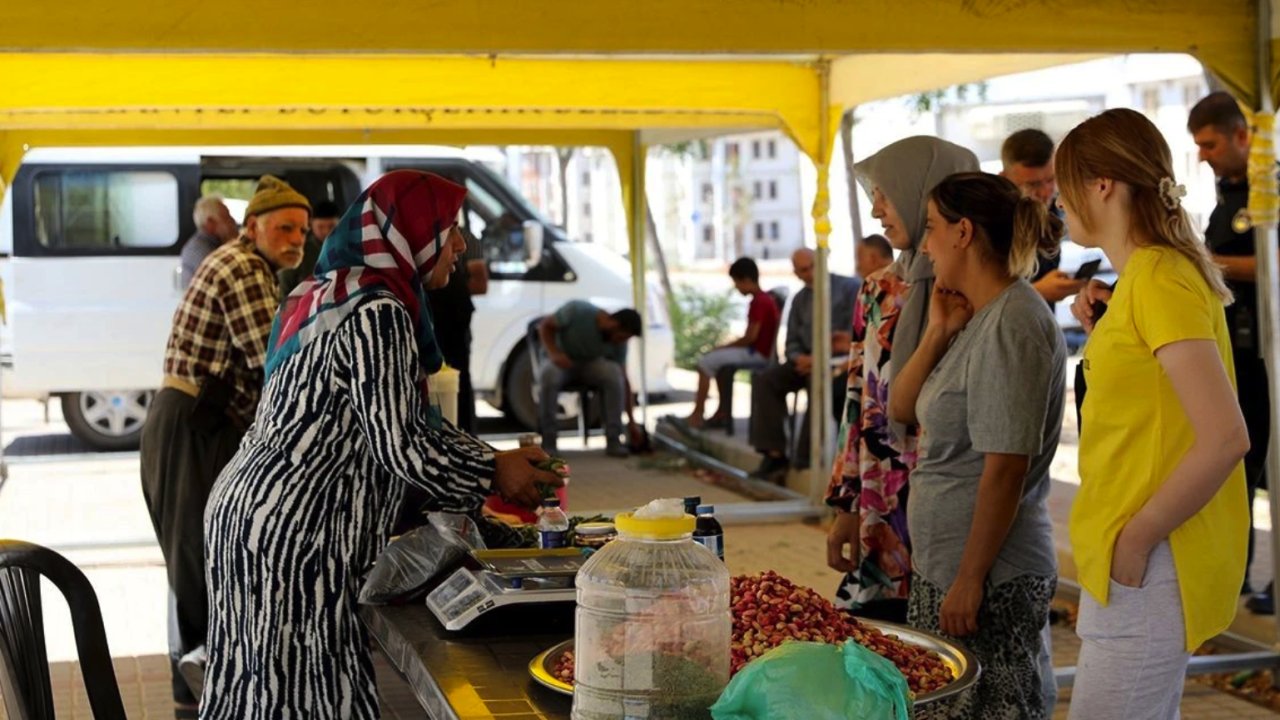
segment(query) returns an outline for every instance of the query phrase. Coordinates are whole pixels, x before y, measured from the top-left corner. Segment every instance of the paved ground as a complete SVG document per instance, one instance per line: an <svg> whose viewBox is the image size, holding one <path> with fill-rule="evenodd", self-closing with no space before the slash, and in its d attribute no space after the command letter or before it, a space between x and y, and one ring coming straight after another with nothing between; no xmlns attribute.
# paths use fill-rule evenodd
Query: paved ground
<svg viewBox="0 0 1280 720"><path fill-rule="evenodd" d="M165 577L139 491L136 453L101 456L66 455L77 448L67 440L55 406L46 425L39 403L5 403L3 440L20 453L10 457L10 480L0 488L0 533L56 547L84 569L99 595L123 695L131 718L170 718L164 627ZM597 451L571 458L576 477L569 500L574 511L626 507L656 496L697 493L716 503L741 499L729 490L701 483L686 473L674 473L653 460L634 459L621 463L604 459ZM797 582L822 589L833 588L838 578L825 567L825 535L819 527L796 522L770 525L729 525L726 558L733 573L779 570ZM46 624L59 717L89 717L79 681L67 611L51 586L45 585ZM1196 683L1188 683L1182 717L1190 719L1273 717L1268 711ZM379 679L386 717L422 717L405 686L381 665ZM1075 463L1071 437L1066 439L1054 477L1067 478L1053 489L1054 516L1061 517L1069 505ZM1071 633L1061 629L1054 634L1056 664L1073 665L1076 647ZM1274 638L1274 623L1242 614L1242 622L1249 634ZM655 411L686 414L689 406L676 404ZM560 446L569 453L578 443L567 436ZM1270 577L1261 561L1255 579ZM1065 718L1065 701L1056 716Z"/></svg>

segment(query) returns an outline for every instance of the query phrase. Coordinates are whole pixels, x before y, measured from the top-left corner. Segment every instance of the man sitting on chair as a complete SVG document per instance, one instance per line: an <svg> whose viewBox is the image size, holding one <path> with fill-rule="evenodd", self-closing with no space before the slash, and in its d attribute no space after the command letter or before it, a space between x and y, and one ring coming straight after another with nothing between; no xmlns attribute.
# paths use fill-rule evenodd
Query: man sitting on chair
<svg viewBox="0 0 1280 720"><path fill-rule="evenodd" d="M622 413L625 404L629 432L635 427L632 395L625 369L628 340L642 335L641 317L634 309L626 309L610 314L585 301L575 299L541 321L538 328L539 337L547 356L539 369L539 425L543 449L550 453L556 453L557 437L556 421L558 397L563 388L570 384L586 386L602 396L604 404L604 421L608 456L625 458L629 453L623 438Z"/></svg>
<svg viewBox="0 0 1280 720"><path fill-rule="evenodd" d="M812 249L801 248L792 255L793 271L805 286L793 298L788 319L784 362L754 375L752 387L751 445L763 456L760 466L752 475L758 478L777 481L783 478L789 468L808 468L808 414L803 419L799 438L794 442L797 458L788 458L784 424L789 415L786 403L787 395L808 386L810 374L817 363L831 363L831 357L815 358L813 354L814 319L813 314L813 292L816 256ZM861 280L830 273L831 351L837 355L849 352L853 310ZM838 416L845 395L843 376L838 376L833 383L832 412Z"/></svg>
<svg viewBox="0 0 1280 720"><path fill-rule="evenodd" d="M747 327L742 337L706 352L697 362L698 382L694 409L687 422L690 427L724 427L729 420L732 397L731 385L728 396L721 394L719 409L709 420L704 419L705 407L711 382L722 368L730 366L748 370L765 368L776 355L776 338L780 323L780 310L772 297L760 289L758 265L751 258L739 258L729 267L729 274L738 293L751 297L747 315Z"/></svg>

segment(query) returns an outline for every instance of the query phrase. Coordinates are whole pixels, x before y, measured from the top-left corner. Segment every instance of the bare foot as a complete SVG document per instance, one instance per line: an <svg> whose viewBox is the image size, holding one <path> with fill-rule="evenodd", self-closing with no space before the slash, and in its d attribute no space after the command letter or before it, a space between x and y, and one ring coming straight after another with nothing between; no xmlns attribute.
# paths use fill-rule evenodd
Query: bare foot
<svg viewBox="0 0 1280 720"><path fill-rule="evenodd" d="M691 414L685 421L688 426L692 428L702 428L705 422L701 415Z"/></svg>

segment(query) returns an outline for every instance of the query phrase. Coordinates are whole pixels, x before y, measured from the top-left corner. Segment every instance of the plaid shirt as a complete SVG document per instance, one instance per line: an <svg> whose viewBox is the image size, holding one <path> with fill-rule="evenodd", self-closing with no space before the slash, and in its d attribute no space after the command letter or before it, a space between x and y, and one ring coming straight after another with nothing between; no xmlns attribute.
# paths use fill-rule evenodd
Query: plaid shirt
<svg viewBox="0 0 1280 720"><path fill-rule="evenodd" d="M207 377L221 377L233 385L233 393L228 410L232 416L246 427L252 422L262 390L264 359L274 317L279 305L276 272L255 249L253 241L242 238L217 248L201 263L176 312L166 350L164 374L199 387Z"/></svg>

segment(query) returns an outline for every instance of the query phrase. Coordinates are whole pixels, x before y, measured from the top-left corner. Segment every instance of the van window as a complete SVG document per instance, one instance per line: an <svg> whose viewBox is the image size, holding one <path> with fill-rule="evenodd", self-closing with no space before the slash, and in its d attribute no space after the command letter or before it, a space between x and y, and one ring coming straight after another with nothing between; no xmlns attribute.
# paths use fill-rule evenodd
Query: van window
<svg viewBox="0 0 1280 720"><path fill-rule="evenodd" d="M35 179L34 192L36 236L40 245L53 250L89 250L119 248L158 248L173 246L180 234L179 181L172 173L160 171L120 170L41 171Z"/></svg>
<svg viewBox="0 0 1280 720"><path fill-rule="evenodd" d="M502 203L474 179L468 177L465 182L468 193L467 220L470 231L480 239L485 258L489 264L491 273L497 276L511 276L522 277L529 269L525 246L522 220L504 207Z"/></svg>
<svg viewBox="0 0 1280 720"><path fill-rule="evenodd" d="M253 178L216 178L202 180L200 188L201 196L217 195L223 198L224 203L232 216L238 224L243 224L244 212L256 189L257 179Z"/></svg>

